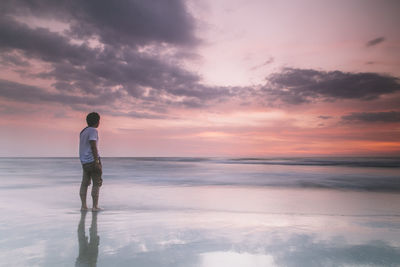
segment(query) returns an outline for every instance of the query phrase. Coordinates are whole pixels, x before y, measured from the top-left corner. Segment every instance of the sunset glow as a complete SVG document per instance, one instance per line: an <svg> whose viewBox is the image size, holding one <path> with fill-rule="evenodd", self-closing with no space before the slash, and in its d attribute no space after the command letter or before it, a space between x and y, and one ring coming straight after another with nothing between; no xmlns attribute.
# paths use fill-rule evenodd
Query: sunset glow
<svg viewBox="0 0 400 267"><path fill-rule="evenodd" d="M102 116L99 131L102 156L214 156L219 157L266 156L365 156L400 155L400 8L399 1L321 1L315 0L293 1L227 1L87 1L83 4L78 1L38 1L32 5L20 0L1 2L0 38L0 156L77 156L78 134L84 126L87 112L96 111Z"/></svg>

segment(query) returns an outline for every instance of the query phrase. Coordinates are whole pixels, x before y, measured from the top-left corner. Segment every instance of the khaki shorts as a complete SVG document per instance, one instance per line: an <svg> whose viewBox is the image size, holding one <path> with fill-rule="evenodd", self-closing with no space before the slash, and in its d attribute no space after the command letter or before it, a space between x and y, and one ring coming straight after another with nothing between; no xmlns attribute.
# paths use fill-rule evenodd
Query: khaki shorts
<svg viewBox="0 0 400 267"><path fill-rule="evenodd" d="M102 178L102 169L96 167L95 162L90 163L82 164L83 172L82 181L82 185L87 186L89 186L91 184L91 180L93 180L93 186L101 187L103 181Z"/></svg>

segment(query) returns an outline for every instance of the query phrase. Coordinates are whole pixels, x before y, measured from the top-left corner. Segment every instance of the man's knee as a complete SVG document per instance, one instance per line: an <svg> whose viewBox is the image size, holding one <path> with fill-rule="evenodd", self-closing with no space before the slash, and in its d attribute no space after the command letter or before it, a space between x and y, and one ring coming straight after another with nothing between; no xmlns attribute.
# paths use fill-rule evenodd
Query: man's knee
<svg viewBox="0 0 400 267"><path fill-rule="evenodd" d="M86 187L86 189L89 185L90 187L91 182L90 178L88 179L82 179L81 183L81 187L80 185L81 189L82 187Z"/></svg>
<svg viewBox="0 0 400 267"><path fill-rule="evenodd" d="M101 175L93 177L93 186L101 187L102 185L103 180L102 179Z"/></svg>

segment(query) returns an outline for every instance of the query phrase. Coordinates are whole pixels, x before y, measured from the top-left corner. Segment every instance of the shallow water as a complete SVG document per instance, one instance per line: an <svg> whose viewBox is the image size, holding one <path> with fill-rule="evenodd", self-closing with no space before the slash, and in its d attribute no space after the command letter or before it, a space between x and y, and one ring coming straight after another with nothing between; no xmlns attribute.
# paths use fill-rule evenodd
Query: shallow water
<svg viewBox="0 0 400 267"><path fill-rule="evenodd" d="M397 159L355 159L338 161L333 159L202 159L180 158L103 158L104 172L104 185L101 190L100 204L105 210L99 213L80 213L78 193L81 173L79 162L74 158L12 159L2 158L0 165L0 266L111 266L351 266L400 266L400 220L399 169L394 163Z"/></svg>

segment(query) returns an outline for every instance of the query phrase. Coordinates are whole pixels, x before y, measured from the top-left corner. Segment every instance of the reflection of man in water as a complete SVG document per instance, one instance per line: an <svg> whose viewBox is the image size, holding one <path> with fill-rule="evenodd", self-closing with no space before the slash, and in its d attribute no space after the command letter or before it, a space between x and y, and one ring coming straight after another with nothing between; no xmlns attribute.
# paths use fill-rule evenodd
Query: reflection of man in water
<svg viewBox="0 0 400 267"><path fill-rule="evenodd" d="M75 266L89 266L91 267L96 266L98 257L99 237L97 234L97 212L92 213L92 219L91 226L89 229L89 242L87 237L85 234L85 219L87 212L82 210L80 221L78 227L79 254L79 256L77 257Z"/></svg>

